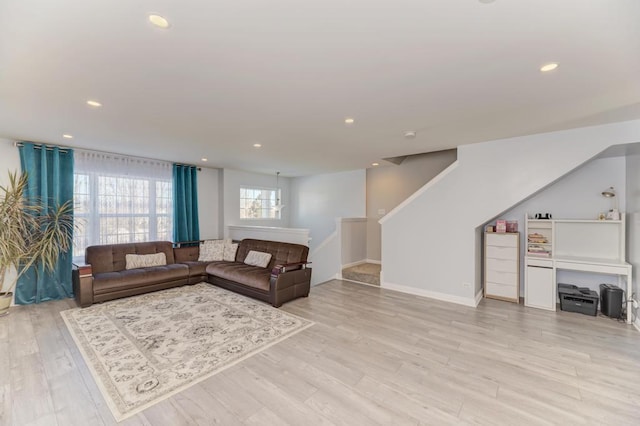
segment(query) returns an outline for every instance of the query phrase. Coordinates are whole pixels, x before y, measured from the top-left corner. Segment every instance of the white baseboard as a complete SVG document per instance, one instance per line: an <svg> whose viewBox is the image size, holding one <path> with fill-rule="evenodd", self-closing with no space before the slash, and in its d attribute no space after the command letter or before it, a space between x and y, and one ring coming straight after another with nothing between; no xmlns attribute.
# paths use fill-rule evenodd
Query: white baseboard
<svg viewBox="0 0 640 426"><path fill-rule="evenodd" d="M475 299L475 307L477 307L482 299L484 293L482 287L479 292L476 294Z"/></svg>
<svg viewBox="0 0 640 426"><path fill-rule="evenodd" d="M366 259L365 261L366 263L377 264L381 265L381 261L380 260Z"/></svg>
<svg viewBox="0 0 640 426"><path fill-rule="evenodd" d="M338 280L341 279L341 274L339 273L337 274L334 275L336 276L331 277L325 281L320 282L316 282L315 284L312 283L311 285L312 287L318 285L330 282L334 280Z"/></svg>
<svg viewBox="0 0 640 426"><path fill-rule="evenodd" d="M382 288L429 298L462 305L476 308L478 302L476 302L478 295L473 298L468 298L437 292L396 284L386 282L382 282L381 285Z"/></svg>

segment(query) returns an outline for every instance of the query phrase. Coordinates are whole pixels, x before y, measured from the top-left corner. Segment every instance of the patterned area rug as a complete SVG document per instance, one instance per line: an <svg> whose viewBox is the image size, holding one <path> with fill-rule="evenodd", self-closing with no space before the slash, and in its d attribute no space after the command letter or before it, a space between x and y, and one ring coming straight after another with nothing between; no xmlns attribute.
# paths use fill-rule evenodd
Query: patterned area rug
<svg viewBox="0 0 640 426"><path fill-rule="evenodd" d="M201 283L95 305L84 309L77 308L61 312L68 328L92 373L116 420L120 421L288 337L310 326L314 323L260 302L205 283Z"/></svg>

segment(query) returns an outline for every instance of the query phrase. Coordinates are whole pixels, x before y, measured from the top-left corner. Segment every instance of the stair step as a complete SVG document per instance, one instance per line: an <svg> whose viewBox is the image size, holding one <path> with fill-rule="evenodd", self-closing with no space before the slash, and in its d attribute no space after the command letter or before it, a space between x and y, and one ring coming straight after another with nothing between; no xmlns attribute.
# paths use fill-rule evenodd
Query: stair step
<svg viewBox="0 0 640 426"><path fill-rule="evenodd" d="M381 265L370 263L365 263L343 269L342 274L343 279L346 279L379 286L380 284L380 277Z"/></svg>

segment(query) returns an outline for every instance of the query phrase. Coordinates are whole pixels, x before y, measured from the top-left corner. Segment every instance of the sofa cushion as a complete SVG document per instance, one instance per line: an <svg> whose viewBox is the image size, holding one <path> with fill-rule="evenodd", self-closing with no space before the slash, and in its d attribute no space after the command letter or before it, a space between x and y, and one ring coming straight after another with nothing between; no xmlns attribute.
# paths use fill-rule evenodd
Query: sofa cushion
<svg viewBox="0 0 640 426"><path fill-rule="evenodd" d="M125 269L129 270L130 269L142 268L156 266L162 266L166 265L166 255L162 252L158 253L141 255L135 254L125 254Z"/></svg>
<svg viewBox="0 0 640 426"><path fill-rule="evenodd" d="M262 252L251 250L247 255L244 261L245 264L265 268L269 265L269 261L271 260L272 255L269 253Z"/></svg>
<svg viewBox="0 0 640 426"><path fill-rule="evenodd" d="M189 273L189 269L187 265L183 264L171 264L169 265L109 272L94 274L93 286L94 294L100 294L134 287L138 287L166 282L177 281L182 279L187 280Z"/></svg>
<svg viewBox="0 0 640 426"><path fill-rule="evenodd" d="M252 266L239 262L211 262L206 268L206 272L211 275L242 284L251 287L266 291L269 291L270 283L270 271L269 269Z"/></svg>
<svg viewBox="0 0 640 426"><path fill-rule="evenodd" d="M230 262L234 262L236 259L236 255L238 247L238 243L225 242L224 249L223 259L222 260Z"/></svg>
<svg viewBox="0 0 640 426"><path fill-rule="evenodd" d="M204 278L206 275L206 267L211 262L189 261L180 262L187 265L189 269L189 277L197 276L201 276Z"/></svg>
<svg viewBox="0 0 640 426"><path fill-rule="evenodd" d="M209 261L223 261L223 256L225 244L225 240L206 240L200 244L200 251L198 261L208 262Z"/></svg>

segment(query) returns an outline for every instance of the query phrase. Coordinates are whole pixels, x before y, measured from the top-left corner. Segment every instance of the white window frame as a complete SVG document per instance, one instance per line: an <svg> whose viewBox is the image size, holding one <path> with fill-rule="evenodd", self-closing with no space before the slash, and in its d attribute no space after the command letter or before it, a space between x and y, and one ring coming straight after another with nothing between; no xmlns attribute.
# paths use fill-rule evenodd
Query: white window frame
<svg viewBox="0 0 640 426"><path fill-rule="evenodd" d="M242 221L260 220L273 221L281 219L281 211L275 208L278 199L281 203L281 189L272 187L264 187L249 185L241 185L239 192L239 216ZM267 206L261 206L259 210L264 213L266 211L272 212L274 216L272 217L266 217L262 215L258 217L243 217L243 212L247 209L246 204L243 204L243 200L256 200L243 195L243 191L268 191L272 192L273 197L266 198L262 197L259 199L263 202L267 201Z"/></svg>
<svg viewBox="0 0 640 426"><path fill-rule="evenodd" d="M76 175L83 175L88 176L89 200L88 211L84 213L79 213L74 208L74 217L77 223L86 222L86 232L82 236L78 235L78 238L86 237L80 242L74 236L73 257L74 261L83 261L85 248L90 245L140 242L135 240L136 232L130 232L126 241L121 241L119 237L116 242L106 240L107 235L101 233L101 220L107 218L148 218L148 235L145 241L166 240L172 240L173 229L172 188L172 179L140 176L121 175L117 173L79 171L74 174L74 182ZM99 180L104 177L113 177L122 179L139 180L148 182L149 199L148 204L148 212L142 213L100 213L99 192ZM157 213L156 185L160 182L169 183L169 203L166 213ZM158 219L165 217L169 224L168 235L158 235ZM74 201L77 194L74 187ZM108 236L112 236L115 234L108 234Z"/></svg>

